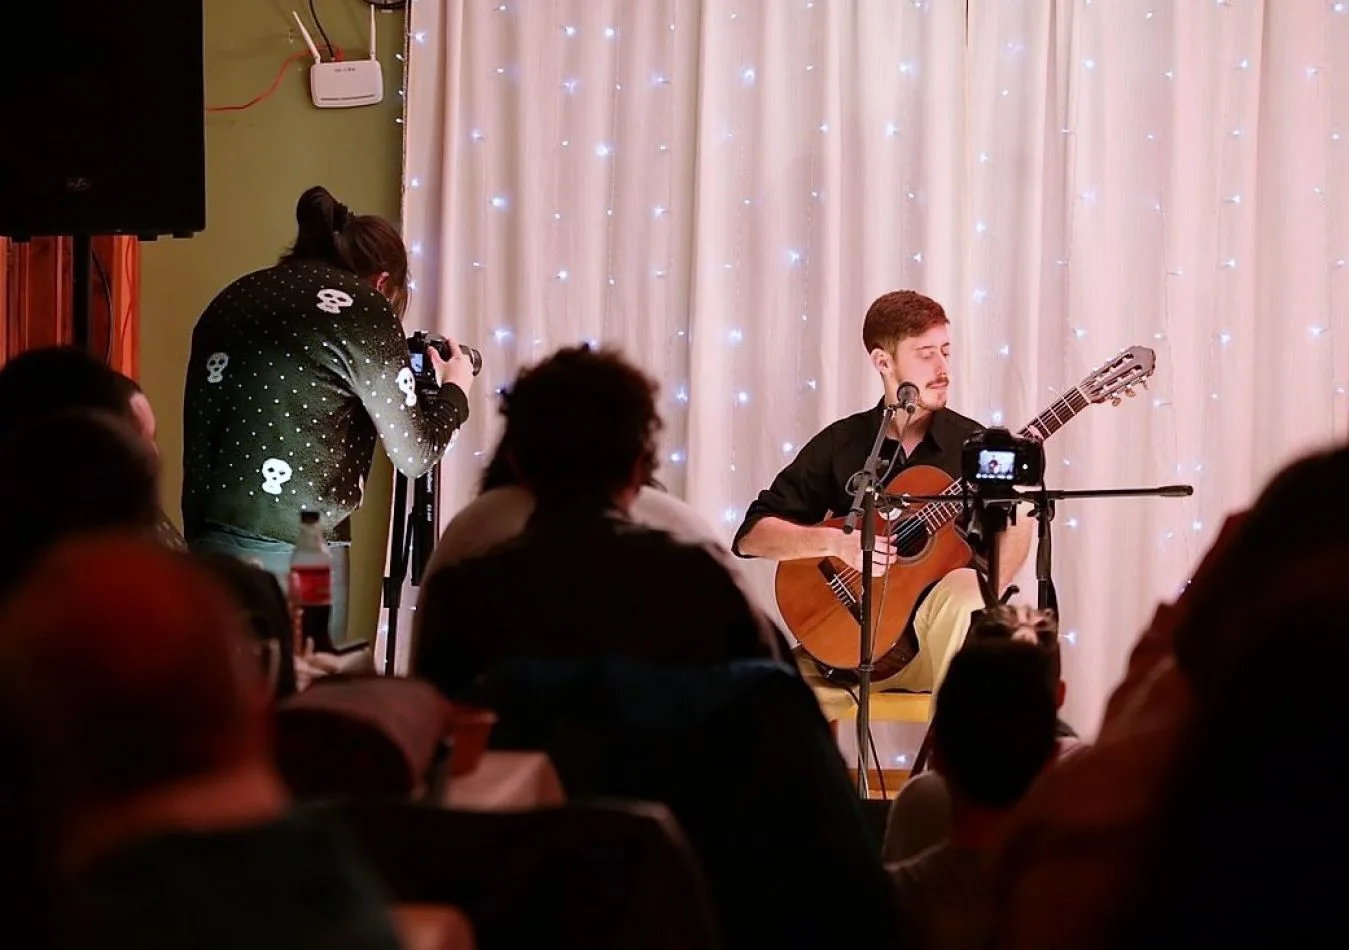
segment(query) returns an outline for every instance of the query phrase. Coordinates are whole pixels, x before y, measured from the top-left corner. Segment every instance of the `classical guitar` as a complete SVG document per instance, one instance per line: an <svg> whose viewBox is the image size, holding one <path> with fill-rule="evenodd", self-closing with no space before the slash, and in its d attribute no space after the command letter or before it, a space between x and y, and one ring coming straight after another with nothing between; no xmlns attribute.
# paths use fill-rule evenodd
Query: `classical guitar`
<svg viewBox="0 0 1349 950"><path fill-rule="evenodd" d="M957 500L917 506L911 513L890 521L877 515L877 534L888 533L898 549L894 562L875 582L873 636L874 680L884 680L900 672L915 656L915 645L906 634L918 603L928 588L951 571L969 565L973 550L953 524L964 506ZM846 680L860 663L861 585L859 572L837 558L807 558L779 562L775 577L776 601L785 622L805 652L832 678ZM1132 347L1119 353L1085 377L1020 430L1020 435L1046 440L1089 405L1109 401L1116 406L1154 372L1155 353L1147 347ZM962 495L961 483L935 467L918 466L901 471L885 488L891 495ZM821 524L840 528L845 519L837 516Z"/></svg>

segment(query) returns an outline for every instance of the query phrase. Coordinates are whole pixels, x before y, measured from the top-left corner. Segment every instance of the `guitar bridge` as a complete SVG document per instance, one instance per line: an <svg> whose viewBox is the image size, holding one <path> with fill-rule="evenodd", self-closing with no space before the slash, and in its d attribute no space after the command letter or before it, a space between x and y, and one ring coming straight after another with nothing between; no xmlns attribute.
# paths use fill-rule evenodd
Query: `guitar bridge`
<svg viewBox="0 0 1349 950"><path fill-rule="evenodd" d="M848 585L835 566L827 559L823 559L816 564L831 591L839 602L860 625L862 621L860 601L858 597Z"/></svg>

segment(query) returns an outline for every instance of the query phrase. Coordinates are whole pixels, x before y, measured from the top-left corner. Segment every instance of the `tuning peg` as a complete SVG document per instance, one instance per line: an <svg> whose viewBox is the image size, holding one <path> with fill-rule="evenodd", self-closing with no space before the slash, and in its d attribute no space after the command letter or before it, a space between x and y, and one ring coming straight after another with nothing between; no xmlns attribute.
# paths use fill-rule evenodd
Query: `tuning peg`
<svg viewBox="0 0 1349 950"><path fill-rule="evenodd" d="M1111 397L1111 402L1112 406L1118 407L1122 403L1122 399L1118 396Z"/></svg>
<svg viewBox="0 0 1349 950"><path fill-rule="evenodd" d="M1132 386L1125 388L1124 393L1129 398L1135 398L1136 393Z"/></svg>

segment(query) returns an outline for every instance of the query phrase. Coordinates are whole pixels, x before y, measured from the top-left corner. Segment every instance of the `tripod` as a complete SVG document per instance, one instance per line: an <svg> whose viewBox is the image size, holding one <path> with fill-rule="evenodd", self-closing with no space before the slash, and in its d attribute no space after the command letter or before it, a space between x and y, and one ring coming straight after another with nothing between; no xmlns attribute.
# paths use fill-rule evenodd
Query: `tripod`
<svg viewBox="0 0 1349 950"><path fill-rule="evenodd" d="M383 579L384 602L389 612L383 655L379 662L379 672L383 675L394 675L397 656L399 614L404 584L411 572L411 586L419 587L438 538L440 462L437 462L430 470L413 481L410 507L409 502L409 478L401 473L395 473L394 495L392 505L392 523L388 558L389 572Z"/></svg>

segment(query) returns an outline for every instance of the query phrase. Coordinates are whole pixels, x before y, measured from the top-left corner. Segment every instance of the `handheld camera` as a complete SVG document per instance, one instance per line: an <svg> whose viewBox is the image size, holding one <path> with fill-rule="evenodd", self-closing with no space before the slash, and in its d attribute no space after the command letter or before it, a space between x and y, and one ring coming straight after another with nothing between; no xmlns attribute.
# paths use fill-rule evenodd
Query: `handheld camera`
<svg viewBox="0 0 1349 950"><path fill-rule="evenodd" d="M425 356L427 350L433 347L443 359L448 361L451 357L450 345L446 338L440 335L429 334L424 331L416 331L407 340L411 367L415 376L419 382L435 382L434 371L430 362ZM460 344L460 349L471 362L474 377L480 374L483 364L481 352L470 346Z"/></svg>

